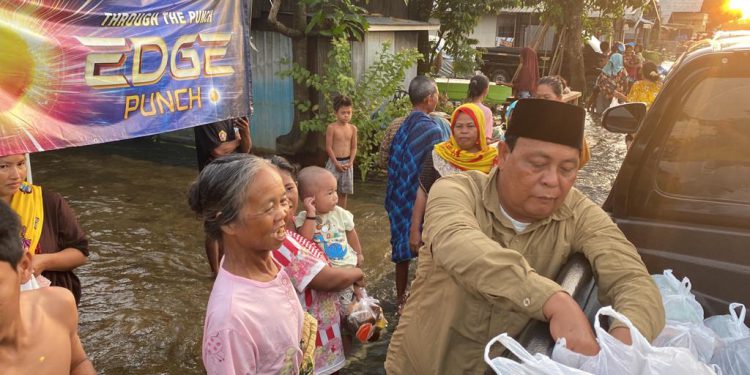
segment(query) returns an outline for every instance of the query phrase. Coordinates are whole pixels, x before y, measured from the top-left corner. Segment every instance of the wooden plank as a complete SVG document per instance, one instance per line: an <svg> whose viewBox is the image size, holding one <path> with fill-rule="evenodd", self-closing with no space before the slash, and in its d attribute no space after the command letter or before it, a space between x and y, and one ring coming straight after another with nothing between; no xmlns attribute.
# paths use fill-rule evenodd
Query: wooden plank
<svg viewBox="0 0 750 375"><path fill-rule="evenodd" d="M567 103L578 105L579 98L582 96L582 93L578 91L570 91L570 92L563 94L563 101Z"/></svg>

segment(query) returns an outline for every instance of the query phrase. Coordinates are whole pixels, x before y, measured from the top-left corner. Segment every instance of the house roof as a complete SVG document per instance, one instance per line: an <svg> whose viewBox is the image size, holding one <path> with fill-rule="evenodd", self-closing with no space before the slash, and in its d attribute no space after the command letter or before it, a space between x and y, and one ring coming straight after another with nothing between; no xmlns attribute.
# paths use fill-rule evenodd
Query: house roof
<svg viewBox="0 0 750 375"><path fill-rule="evenodd" d="M365 17L369 25L368 32L399 31L437 31L440 27L440 23L435 23L418 21L377 15L367 15Z"/></svg>
<svg viewBox="0 0 750 375"><path fill-rule="evenodd" d="M514 7L510 8L503 8L499 10L498 9L498 13L535 13L539 10L535 7Z"/></svg>
<svg viewBox="0 0 750 375"><path fill-rule="evenodd" d="M659 0L658 3L663 23L669 23L672 13L679 12L701 12L704 0Z"/></svg>
<svg viewBox="0 0 750 375"><path fill-rule="evenodd" d="M505 8L499 9L497 13L516 14L534 13L538 13L539 9L536 7L513 7L511 8ZM634 23L640 20L643 20L643 13L642 8L633 9L632 7L625 8L624 18ZM597 10L588 10L586 15L590 18L601 18L601 11ZM656 13L658 18L658 10Z"/></svg>

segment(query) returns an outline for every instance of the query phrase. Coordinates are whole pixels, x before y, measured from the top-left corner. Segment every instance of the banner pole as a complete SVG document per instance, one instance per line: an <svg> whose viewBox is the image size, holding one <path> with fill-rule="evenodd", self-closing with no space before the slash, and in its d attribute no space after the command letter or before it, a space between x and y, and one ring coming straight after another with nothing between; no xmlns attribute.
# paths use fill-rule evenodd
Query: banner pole
<svg viewBox="0 0 750 375"><path fill-rule="evenodd" d="M30 154L26 152L25 156L25 160L27 172L27 177L26 179L29 184L33 184L32 172L30 158Z"/></svg>

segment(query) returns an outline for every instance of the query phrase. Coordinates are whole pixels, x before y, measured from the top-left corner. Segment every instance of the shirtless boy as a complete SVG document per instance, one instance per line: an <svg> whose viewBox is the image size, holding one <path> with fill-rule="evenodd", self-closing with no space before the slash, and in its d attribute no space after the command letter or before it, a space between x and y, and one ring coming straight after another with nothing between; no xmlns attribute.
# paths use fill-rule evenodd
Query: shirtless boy
<svg viewBox="0 0 750 375"><path fill-rule="evenodd" d="M70 291L59 287L47 287L35 290L20 292L20 285L30 276L31 264L31 255L23 252L20 235L20 224L16 215L5 202L0 202L0 368L4 375L39 374L75 374L80 375L97 374L92 364L86 356L77 332L78 317L74 298Z"/></svg>
<svg viewBox="0 0 750 375"><path fill-rule="evenodd" d="M353 105L352 100L346 96L340 95L334 98L333 103L334 112L336 117L336 122L329 124L326 133L326 149L329 159L326 164L326 169L332 172L336 178L338 185L339 200L338 205L345 209L347 204L347 195L353 194L353 168L357 150L357 127L350 123L352 117Z"/></svg>

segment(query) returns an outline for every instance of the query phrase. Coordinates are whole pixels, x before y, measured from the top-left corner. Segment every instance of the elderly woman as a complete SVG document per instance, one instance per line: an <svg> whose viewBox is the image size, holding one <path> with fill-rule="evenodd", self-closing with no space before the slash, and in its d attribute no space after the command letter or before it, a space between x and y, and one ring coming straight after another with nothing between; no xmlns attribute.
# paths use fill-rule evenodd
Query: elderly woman
<svg viewBox="0 0 750 375"><path fill-rule="evenodd" d="M552 100L554 101L563 102L563 95L567 87L564 79L558 76L545 76L540 79L538 83L534 97L538 99ZM586 165L590 158L590 150L585 137L583 138L583 147L581 150L579 169Z"/></svg>
<svg viewBox="0 0 750 375"><path fill-rule="evenodd" d="M331 374L343 368L346 363L341 330L341 319L339 301L336 292L343 290L352 285L363 280L363 271L359 268L344 269L331 267L324 252L313 242L296 233L294 218L297 211L299 198L296 181L297 168L281 156L273 156L268 159L280 172L290 210L286 218L287 236L281 247L273 251L273 257L283 266L296 290L304 309L318 320L315 354L315 374Z"/></svg>
<svg viewBox="0 0 750 375"><path fill-rule="evenodd" d="M32 271L36 277L41 275L50 280L51 285L67 288L73 293L77 304L81 302L81 283L72 270L86 263L88 254L88 241L78 222L74 212L62 196L36 185L26 183L27 173L26 159L23 154L0 157L0 198L11 206L21 219L24 250L32 254Z"/></svg>
<svg viewBox="0 0 750 375"><path fill-rule="evenodd" d="M426 156L422 165L419 178L420 188L417 192L412 219L410 233L410 244L412 252L416 253L422 244L421 237L422 224L426 207L427 196L434 182L440 177L469 170L477 170L488 173L497 162L497 149L488 145L484 136L486 124L482 109L474 103L467 103L456 108L451 117L451 127L452 135L448 141L437 144L431 154ZM399 301L401 305L406 301Z"/></svg>
<svg viewBox="0 0 750 375"><path fill-rule="evenodd" d="M202 219L206 236L222 242L224 252L208 303L204 328L202 358L208 374L260 374L299 373L303 360L301 340L305 336L305 315L293 287L289 276L271 254L283 244L287 237L285 220L289 209L282 179L275 167L263 159L247 154L233 154L216 160L204 168L189 190L189 206Z"/></svg>

